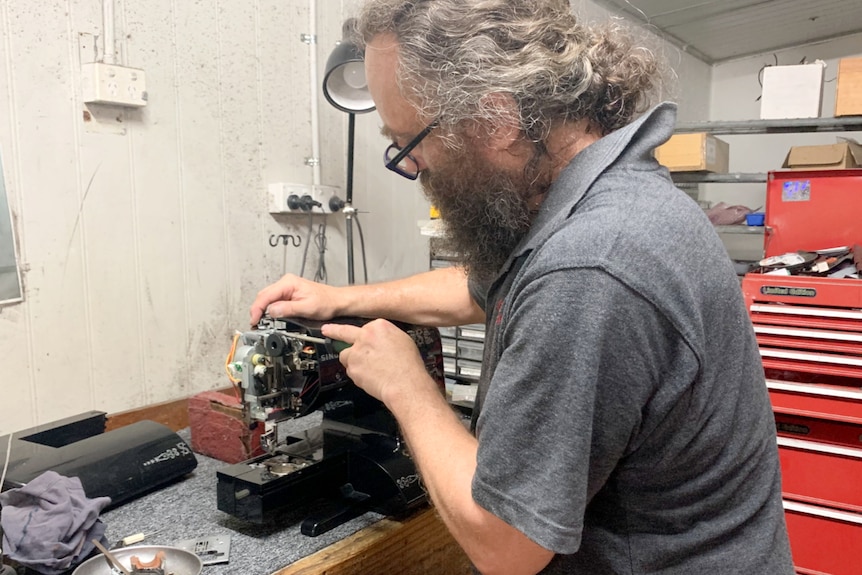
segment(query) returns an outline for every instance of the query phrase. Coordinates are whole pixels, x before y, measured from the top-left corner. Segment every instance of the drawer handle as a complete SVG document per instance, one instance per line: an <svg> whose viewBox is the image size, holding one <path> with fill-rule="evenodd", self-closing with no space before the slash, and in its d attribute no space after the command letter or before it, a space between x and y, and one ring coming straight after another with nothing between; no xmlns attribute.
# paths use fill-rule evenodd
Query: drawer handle
<svg viewBox="0 0 862 575"><path fill-rule="evenodd" d="M778 437L777 442L779 446L832 455L838 455L862 460L862 449L832 445L785 437Z"/></svg>
<svg viewBox="0 0 862 575"><path fill-rule="evenodd" d="M858 334L825 330L784 328L764 325L754 325L755 333L760 334L828 340L839 341L858 342L862 342L862 334Z"/></svg>
<svg viewBox="0 0 862 575"><path fill-rule="evenodd" d="M784 500L782 501L785 511L793 511L807 515L828 519L832 519L852 523L858 525L862 525L862 516L854 513L845 512Z"/></svg>
<svg viewBox="0 0 862 575"><path fill-rule="evenodd" d="M819 363L823 363L853 366L862 366L862 359L853 358L844 356L811 353L795 352L790 352L771 349L764 349L760 348L760 353L762 357L769 357L802 361L809 361Z"/></svg>
<svg viewBox="0 0 862 575"><path fill-rule="evenodd" d="M862 312L856 311L843 311L835 309L819 308L809 308L798 306L781 306L771 305L753 304L749 307L751 312L755 312L776 314L805 316L824 317L852 319L862 319Z"/></svg>
<svg viewBox="0 0 862 575"><path fill-rule="evenodd" d="M771 390L782 391L797 392L809 395L815 395L827 397L834 397L842 399L847 399L862 400L862 392L822 386L818 384L792 383L776 380L772 380L766 379L767 388Z"/></svg>

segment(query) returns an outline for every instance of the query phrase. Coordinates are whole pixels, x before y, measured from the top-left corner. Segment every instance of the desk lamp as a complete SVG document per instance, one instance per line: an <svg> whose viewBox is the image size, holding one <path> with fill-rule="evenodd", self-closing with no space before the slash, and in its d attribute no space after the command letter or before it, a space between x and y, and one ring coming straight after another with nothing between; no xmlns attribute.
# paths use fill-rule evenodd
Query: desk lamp
<svg viewBox="0 0 862 575"><path fill-rule="evenodd" d="M352 285L354 280L353 220L356 211L352 206L355 128L355 114L371 112L375 107L367 86L364 65L363 52L348 38L355 21L349 20L344 24L342 39L335 47L327 60L323 82L323 92L326 99L332 106L348 114L348 136L346 198L341 208L345 215L345 227L347 243L348 283ZM331 206L335 212L337 206Z"/></svg>

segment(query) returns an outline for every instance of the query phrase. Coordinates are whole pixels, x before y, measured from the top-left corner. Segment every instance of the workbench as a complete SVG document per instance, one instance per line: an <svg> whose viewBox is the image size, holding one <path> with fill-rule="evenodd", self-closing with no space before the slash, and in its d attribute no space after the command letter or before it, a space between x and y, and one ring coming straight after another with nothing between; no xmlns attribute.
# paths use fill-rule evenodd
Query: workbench
<svg viewBox="0 0 862 575"><path fill-rule="evenodd" d="M135 533L151 534L141 544L172 545L179 541L204 539L210 536L231 536L229 563L204 566L203 575L368 575L469 574L473 572L469 562L432 507L423 508L404 518L396 519L369 512L317 537L308 537L300 533L301 521L313 511L313 504L304 509L290 510L268 524L247 523L218 510L216 496L216 471L228 464L196 453L198 465L193 472L180 480L118 507L104 511L100 517L107 527L106 534L111 543ZM114 428L143 419L156 420L172 428L190 445L190 433L187 426L185 402L177 402L108 417L108 429Z"/></svg>
<svg viewBox="0 0 862 575"><path fill-rule="evenodd" d="M116 508L103 512L101 518L107 527L106 535L111 543L132 534L141 533L150 535L140 544L172 545L179 541L204 539L210 536L230 536L229 563L204 566L204 575L305 575L320 574L335 575L435 573L455 574L472 572L468 561L447 530L433 508L427 507L399 520L369 512L317 537L308 537L300 533L300 522L314 507L292 510L265 524L246 523L218 510L216 504L216 470L228 464L196 453L199 467L183 479ZM188 429L177 431L189 443Z"/></svg>

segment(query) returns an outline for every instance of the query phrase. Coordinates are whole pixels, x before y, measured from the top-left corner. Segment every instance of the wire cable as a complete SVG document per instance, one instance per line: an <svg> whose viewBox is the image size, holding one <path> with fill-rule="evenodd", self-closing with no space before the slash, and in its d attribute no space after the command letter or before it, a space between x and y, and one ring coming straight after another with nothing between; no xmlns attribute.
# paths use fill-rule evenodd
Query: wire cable
<svg viewBox="0 0 862 575"><path fill-rule="evenodd" d="M364 236L361 224L357 212L354 217L357 227L359 233L361 249L363 267L364 275L364 280L365 284L368 284L368 277L366 257L366 253L364 240Z"/></svg>
<svg viewBox="0 0 862 575"><path fill-rule="evenodd" d="M315 237L315 244L318 250L318 263L317 270L314 277L314 281L322 283L327 283L327 274L325 262L325 255L327 239L326 236L327 223L325 217L324 220L318 227L318 231Z"/></svg>
<svg viewBox="0 0 862 575"><path fill-rule="evenodd" d="M225 370L229 379L232 383L237 400L242 402L239 387L240 380L234 377L230 369L230 363L233 361L240 333L236 332L234 335L231 347L225 361Z"/></svg>
<svg viewBox="0 0 862 575"><path fill-rule="evenodd" d="M305 248L303 254L300 273L300 277L304 277L304 273L306 265L309 246L311 242L311 238L313 231L313 215L310 210L308 213L308 229Z"/></svg>

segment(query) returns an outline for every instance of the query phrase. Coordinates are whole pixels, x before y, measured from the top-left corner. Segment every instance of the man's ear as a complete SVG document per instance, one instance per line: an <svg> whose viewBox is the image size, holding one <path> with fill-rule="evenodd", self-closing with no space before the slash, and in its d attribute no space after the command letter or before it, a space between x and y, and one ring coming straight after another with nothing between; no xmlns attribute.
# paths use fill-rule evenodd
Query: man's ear
<svg viewBox="0 0 862 575"><path fill-rule="evenodd" d="M521 137L520 116L516 101L509 93L495 93L484 97L481 103L483 110L487 111L489 117L494 119L482 121L481 126L477 126L478 130L475 136L483 140L487 147L496 151L502 151L510 149Z"/></svg>

